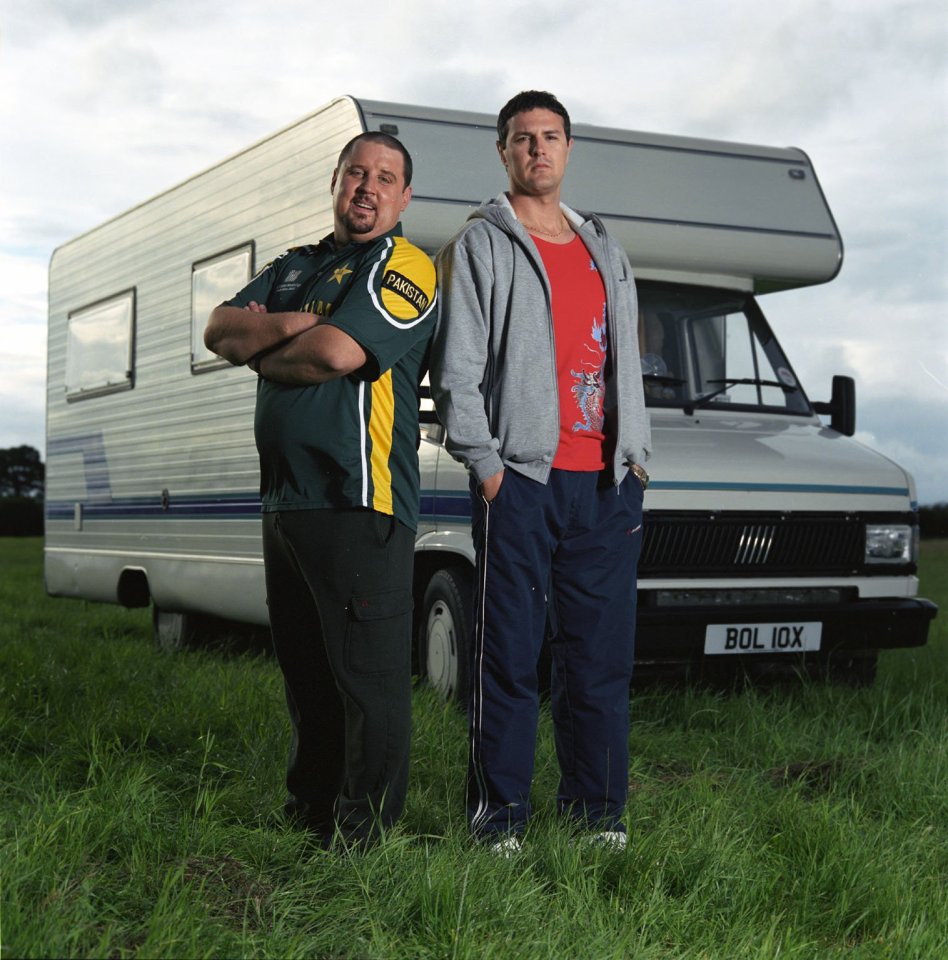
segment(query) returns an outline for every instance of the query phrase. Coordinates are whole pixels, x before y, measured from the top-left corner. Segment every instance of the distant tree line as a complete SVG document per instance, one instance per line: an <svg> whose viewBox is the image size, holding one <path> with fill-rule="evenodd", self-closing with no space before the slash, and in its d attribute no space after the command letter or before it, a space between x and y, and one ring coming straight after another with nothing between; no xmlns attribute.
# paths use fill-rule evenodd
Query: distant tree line
<svg viewBox="0 0 948 960"><path fill-rule="evenodd" d="M939 502L932 505L919 507L920 536L925 539L948 538L948 502Z"/></svg>
<svg viewBox="0 0 948 960"><path fill-rule="evenodd" d="M45 468L38 451L31 446L23 445L16 447L0 449L0 536L41 536L43 532L43 507ZM919 508L920 533L923 539L948 538L948 502L943 501Z"/></svg>
<svg viewBox="0 0 948 960"><path fill-rule="evenodd" d="M0 536L41 536L43 532L43 505L45 469L38 450L30 446L22 446L0 449Z"/></svg>

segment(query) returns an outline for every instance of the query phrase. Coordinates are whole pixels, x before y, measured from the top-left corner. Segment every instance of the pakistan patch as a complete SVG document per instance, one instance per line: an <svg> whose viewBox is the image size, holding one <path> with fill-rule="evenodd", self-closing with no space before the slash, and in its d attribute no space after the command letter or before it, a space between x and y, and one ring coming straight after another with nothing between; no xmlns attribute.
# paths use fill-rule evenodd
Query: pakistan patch
<svg viewBox="0 0 948 960"><path fill-rule="evenodd" d="M429 298L422 290L403 275L394 270L390 270L383 276L383 287L396 293L416 308L419 314L425 311L430 303Z"/></svg>

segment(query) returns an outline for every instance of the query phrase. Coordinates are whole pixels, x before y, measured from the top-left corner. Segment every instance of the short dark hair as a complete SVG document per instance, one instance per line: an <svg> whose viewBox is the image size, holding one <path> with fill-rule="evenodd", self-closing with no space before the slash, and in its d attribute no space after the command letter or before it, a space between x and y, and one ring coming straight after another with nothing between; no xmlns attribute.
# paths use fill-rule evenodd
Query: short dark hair
<svg viewBox="0 0 948 960"><path fill-rule="evenodd" d="M411 185L413 168L411 156L403 144L395 136L379 131L368 131L359 134L354 137L343 147L338 159L336 169L341 169L358 143L364 141L381 144L400 153L403 159L405 184L406 188Z"/></svg>
<svg viewBox="0 0 948 960"><path fill-rule="evenodd" d="M529 90L518 93L505 104L498 115L497 124L498 140L503 146L506 142L510 120L517 114L537 109L543 109L551 111L559 115L563 119L564 131L568 141L571 136L571 125L569 115L566 109L553 94L545 91Z"/></svg>

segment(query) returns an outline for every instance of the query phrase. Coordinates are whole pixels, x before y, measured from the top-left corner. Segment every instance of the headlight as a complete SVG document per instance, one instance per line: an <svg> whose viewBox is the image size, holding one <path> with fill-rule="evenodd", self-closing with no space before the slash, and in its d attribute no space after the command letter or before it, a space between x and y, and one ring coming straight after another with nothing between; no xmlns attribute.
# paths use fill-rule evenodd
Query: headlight
<svg viewBox="0 0 948 960"><path fill-rule="evenodd" d="M917 527L899 524L879 524L866 526L865 559L866 564L909 564L916 561L916 537Z"/></svg>

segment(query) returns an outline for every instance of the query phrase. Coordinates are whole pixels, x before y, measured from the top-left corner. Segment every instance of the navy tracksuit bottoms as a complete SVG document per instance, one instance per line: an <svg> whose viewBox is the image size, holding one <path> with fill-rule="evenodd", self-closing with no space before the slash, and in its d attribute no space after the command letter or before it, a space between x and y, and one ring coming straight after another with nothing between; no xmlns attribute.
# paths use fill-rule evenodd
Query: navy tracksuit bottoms
<svg viewBox="0 0 948 960"><path fill-rule="evenodd" d="M608 474L553 470L546 485L507 469L498 495L488 504L472 482L472 526L478 565L469 711L471 738L467 795L471 831L482 839L523 830L530 815L530 796L539 708L537 665L549 615L553 625L551 699L556 751L560 769L557 809L581 827L599 830L621 830L628 783L629 687L632 673L636 603L636 570L642 541L643 489L631 472L617 488Z"/></svg>

